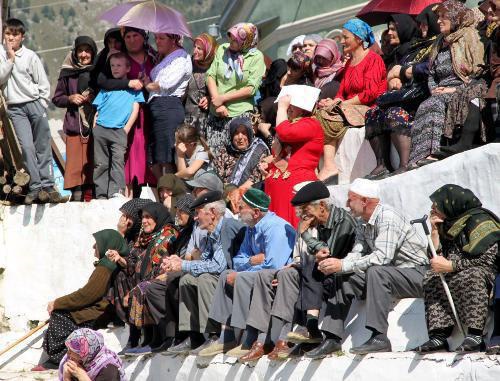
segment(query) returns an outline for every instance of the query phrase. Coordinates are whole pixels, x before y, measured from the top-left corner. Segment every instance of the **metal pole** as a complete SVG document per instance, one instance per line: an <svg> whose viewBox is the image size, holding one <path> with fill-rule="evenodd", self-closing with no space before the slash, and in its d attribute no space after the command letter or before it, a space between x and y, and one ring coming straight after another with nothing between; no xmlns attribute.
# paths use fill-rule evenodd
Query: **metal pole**
<svg viewBox="0 0 500 381"><path fill-rule="evenodd" d="M451 293L448 286L443 274L439 272L438 276L439 275L453 314L457 325L462 335L465 336L465 332L458 316ZM411 220L409 224L421 223L426 235L431 252L434 259L437 255L430 233L427 223L428 216L424 215L421 219Z"/></svg>

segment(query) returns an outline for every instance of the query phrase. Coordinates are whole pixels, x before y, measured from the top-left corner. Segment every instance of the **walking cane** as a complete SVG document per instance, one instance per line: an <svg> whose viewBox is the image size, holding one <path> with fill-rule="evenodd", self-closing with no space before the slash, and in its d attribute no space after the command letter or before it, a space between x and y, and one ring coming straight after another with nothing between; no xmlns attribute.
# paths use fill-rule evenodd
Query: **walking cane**
<svg viewBox="0 0 500 381"><path fill-rule="evenodd" d="M440 278L448 300L453 314L458 327L462 335L465 336L464 330L457 313L451 293L444 277L443 273L439 273ZM421 223L426 235L431 251L433 258L437 257L437 255L431 236L427 223L428 216L424 215L422 218L413 220L410 221L410 224Z"/></svg>
<svg viewBox="0 0 500 381"><path fill-rule="evenodd" d="M1 351L0 352L0 356L2 355L19 344L32 335L44 327L48 324L49 320L46 320L43 324L34 328L27 333L22 337L15 342L11 344L6 348Z"/></svg>

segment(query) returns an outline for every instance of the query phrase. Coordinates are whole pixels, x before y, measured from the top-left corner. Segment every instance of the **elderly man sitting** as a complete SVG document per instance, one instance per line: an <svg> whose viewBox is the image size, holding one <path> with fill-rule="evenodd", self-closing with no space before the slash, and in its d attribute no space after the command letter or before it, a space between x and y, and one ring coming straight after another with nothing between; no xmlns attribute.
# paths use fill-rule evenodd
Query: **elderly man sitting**
<svg viewBox="0 0 500 381"><path fill-rule="evenodd" d="M290 262L292 250L295 239L295 232L292 226L274 213L267 211L271 200L269 196L257 189L251 188L243 194L239 207L240 219L247 225L245 238L237 254L233 259L233 270L227 270L221 274L210 313L208 317L222 326L220 339L199 352L199 356L213 356L237 345L233 328L245 329L250 306L253 284L259 270L268 269L279 269Z"/></svg>
<svg viewBox="0 0 500 381"><path fill-rule="evenodd" d="M353 249L344 259L332 258L321 259L318 269L326 275L337 274L333 279L335 283L331 289L321 329L326 337L320 346L305 355L311 358L320 358L341 349L341 342L344 335L344 323L354 298L366 298L366 328L372 332L371 338L365 343L350 350L354 354L391 351L391 344L387 336L388 324L387 320L393 298L416 298L423 297L423 278L429 263L426 252L426 241L420 236L406 218L389 206L380 203L378 187L375 182L364 179L357 179L351 184L348 194L347 206L354 217L360 217L362 223L357 226L355 243Z"/></svg>
<svg viewBox="0 0 500 381"><path fill-rule="evenodd" d="M200 346L204 341L203 333L205 332L208 318L208 314L220 274L231 265L233 256L238 250L244 235L244 226L239 221L224 217L226 207L220 191L210 191L197 198L191 206L196 212L196 218L200 228L208 230L208 239L204 250L201 254L200 260L183 260L179 257L173 255L163 262L162 267L166 272L176 272L181 271L185 273L181 278L179 284L179 331L188 331L190 334L188 338L176 346L169 348L168 352L176 354L185 353Z"/></svg>

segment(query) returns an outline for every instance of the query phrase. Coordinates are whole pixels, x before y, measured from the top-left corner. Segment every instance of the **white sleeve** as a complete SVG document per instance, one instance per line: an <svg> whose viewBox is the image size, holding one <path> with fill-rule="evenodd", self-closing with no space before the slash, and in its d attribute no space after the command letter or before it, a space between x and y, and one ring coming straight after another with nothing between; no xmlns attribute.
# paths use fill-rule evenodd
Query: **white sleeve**
<svg viewBox="0 0 500 381"><path fill-rule="evenodd" d="M192 67L191 60L189 56L185 57L187 58L181 57L177 58L172 61L169 65L160 70L156 79L160 87L160 92L172 92L170 90L175 88L183 79L187 75L188 69Z"/></svg>

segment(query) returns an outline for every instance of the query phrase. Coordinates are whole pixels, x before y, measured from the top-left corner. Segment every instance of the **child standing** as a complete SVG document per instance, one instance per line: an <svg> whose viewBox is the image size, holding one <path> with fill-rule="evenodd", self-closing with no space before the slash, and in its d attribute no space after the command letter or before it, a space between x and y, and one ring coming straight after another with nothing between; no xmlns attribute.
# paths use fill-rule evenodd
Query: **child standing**
<svg viewBox="0 0 500 381"><path fill-rule="evenodd" d="M198 129L194 126L187 124L185 124L176 131L176 157L177 171L175 175L183 179L188 180L192 179L196 173L200 170L206 171L209 167L213 157L207 144L203 137L201 137Z"/></svg>
<svg viewBox="0 0 500 381"><path fill-rule="evenodd" d="M18 19L11 18L6 21L3 27L4 39L4 51L0 52L0 83L7 105L7 112L12 121L21 149L25 166L30 176L29 191L23 202L29 205L38 200L43 203L48 202L59 202L61 198L60 194L54 187L51 146L50 142L51 136L46 111L50 97L50 85L41 61L35 53L22 45L26 32L24 24Z"/></svg>
<svg viewBox="0 0 500 381"><path fill-rule="evenodd" d="M144 97L141 91L128 89L124 90L101 91L96 98L93 103L97 108L93 131L94 141L94 160L95 164L93 178L96 189L96 199L108 198L118 193L123 194L125 189L125 175L124 171L125 155L127 147L127 135L137 119L139 111L139 103L144 102ZM112 75L116 79L125 79L130 69L130 60L122 51L109 56Z"/></svg>

